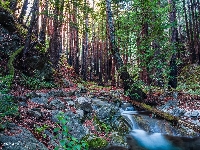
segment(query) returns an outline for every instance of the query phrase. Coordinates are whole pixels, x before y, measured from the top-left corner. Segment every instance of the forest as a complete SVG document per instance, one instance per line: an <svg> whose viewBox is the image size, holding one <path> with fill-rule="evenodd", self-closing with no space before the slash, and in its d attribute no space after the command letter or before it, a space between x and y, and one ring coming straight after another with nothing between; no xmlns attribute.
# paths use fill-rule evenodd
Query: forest
<svg viewBox="0 0 200 150"><path fill-rule="evenodd" d="M194 0L75 0L0 0L0 149L10 150L43 149L85 150L89 149L93 150L127 150L142 150L127 139L125 141L126 134L130 133L130 128L127 124L127 118L122 115L116 116L121 109L128 110L134 108L138 111L143 110L147 111L152 118L160 118L169 122L184 136L190 134L200 136L200 0ZM148 120L139 121L140 128L148 132L145 127ZM24 140L18 141L18 137L28 135ZM118 137L113 137L114 132L118 133ZM9 138L12 134L13 138Z"/></svg>

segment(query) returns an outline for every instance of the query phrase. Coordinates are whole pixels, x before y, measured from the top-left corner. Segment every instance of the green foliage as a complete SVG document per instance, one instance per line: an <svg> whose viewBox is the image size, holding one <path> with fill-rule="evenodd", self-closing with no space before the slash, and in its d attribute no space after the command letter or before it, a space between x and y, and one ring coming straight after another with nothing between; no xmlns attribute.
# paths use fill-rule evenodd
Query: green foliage
<svg viewBox="0 0 200 150"><path fill-rule="evenodd" d="M3 125L3 118L6 116L14 116L12 115L17 116L18 114L18 108L17 103L16 105L13 101L13 97L10 95L6 94L2 94L2 96L0 93L0 128L4 128L7 127Z"/></svg>
<svg viewBox="0 0 200 150"><path fill-rule="evenodd" d="M88 150L88 143L86 141L82 140L81 141L74 137L69 133L69 129L68 128L67 123L69 120L70 119L66 116L64 116L64 113L59 113L61 114L57 115L57 119L59 120L59 126L61 126L56 128L55 127L54 132L57 133L57 137L56 135L55 138L58 138L60 134L62 138L59 143L60 145L55 148L54 150L59 150L61 148L65 150Z"/></svg>
<svg viewBox="0 0 200 150"><path fill-rule="evenodd" d="M28 33L28 29L24 28L22 24L16 24L16 27L18 31L22 37L26 37L27 33Z"/></svg>
<svg viewBox="0 0 200 150"><path fill-rule="evenodd" d="M44 125L40 127L36 127L35 130L36 133L39 134L43 134L41 135L45 138L47 136L44 132L49 126L45 124Z"/></svg>
<svg viewBox="0 0 200 150"><path fill-rule="evenodd" d="M169 74L169 61L171 57L174 52L170 45L169 38L169 31L172 26L169 22L168 14L169 14L170 7L167 2L161 2L157 0L153 1L145 1L137 0L130 3L123 2L130 8L124 7L119 8L124 11L118 11L116 20L116 24L120 24L116 28L116 33L118 45L121 51L119 52L123 55L127 55L130 60L127 65L128 70L131 75L134 76L134 81L139 79L139 72L141 72L145 69L150 76L151 80L154 82L161 82L164 84L168 84ZM145 32L145 25L147 25L147 32Z"/></svg>
<svg viewBox="0 0 200 150"><path fill-rule="evenodd" d="M101 121L95 116L94 117L94 121L98 128L97 130L101 131L102 132L109 133L112 129L112 127L108 124L105 123Z"/></svg>
<svg viewBox="0 0 200 150"><path fill-rule="evenodd" d="M57 85L52 82L48 82L34 77L29 77L23 74L21 74L21 80L20 82L22 83L19 83L27 87L28 88L33 90L45 88L50 88L57 87Z"/></svg>
<svg viewBox="0 0 200 150"><path fill-rule="evenodd" d="M0 74L0 94L5 94L9 92L13 79L13 76L11 75L1 76Z"/></svg>
<svg viewBox="0 0 200 150"><path fill-rule="evenodd" d="M181 73L178 78L179 83L178 86L177 90L179 90L183 91L187 93L193 94L197 94L200 95L200 66L193 64L191 65L186 66L182 69Z"/></svg>
<svg viewBox="0 0 200 150"><path fill-rule="evenodd" d="M1 0L0 3L0 7L1 7L11 13L13 12L11 11L9 5L10 7L10 1L8 0L1 1L3 0Z"/></svg>
<svg viewBox="0 0 200 150"><path fill-rule="evenodd" d="M89 148L94 149L98 149L96 150L104 148L108 145L108 141L102 138L96 137L97 138L93 138L89 140L87 140L89 147Z"/></svg>

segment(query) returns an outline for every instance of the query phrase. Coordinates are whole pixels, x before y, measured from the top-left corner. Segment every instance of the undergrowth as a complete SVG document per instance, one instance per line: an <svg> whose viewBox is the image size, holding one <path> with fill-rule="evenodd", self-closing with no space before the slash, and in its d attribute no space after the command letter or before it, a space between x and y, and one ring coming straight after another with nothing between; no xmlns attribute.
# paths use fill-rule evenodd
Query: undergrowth
<svg viewBox="0 0 200 150"><path fill-rule="evenodd" d="M54 83L52 82L47 81L49 82L33 77L30 77L23 74L21 74L21 79L20 84L24 86L29 89L33 90L37 90L45 88L50 89L58 86Z"/></svg>

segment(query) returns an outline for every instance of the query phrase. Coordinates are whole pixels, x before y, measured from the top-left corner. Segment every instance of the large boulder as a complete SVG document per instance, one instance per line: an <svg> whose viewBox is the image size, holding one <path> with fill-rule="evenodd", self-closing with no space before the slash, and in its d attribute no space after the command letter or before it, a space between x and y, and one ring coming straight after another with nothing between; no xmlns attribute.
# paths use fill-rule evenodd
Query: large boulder
<svg viewBox="0 0 200 150"><path fill-rule="evenodd" d="M43 150L48 150L47 147L36 139L31 132L22 127L20 127L12 123L8 126L9 130L9 132L8 133L4 132L0 132L0 142L2 145L2 150L34 150L38 149Z"/></svg>

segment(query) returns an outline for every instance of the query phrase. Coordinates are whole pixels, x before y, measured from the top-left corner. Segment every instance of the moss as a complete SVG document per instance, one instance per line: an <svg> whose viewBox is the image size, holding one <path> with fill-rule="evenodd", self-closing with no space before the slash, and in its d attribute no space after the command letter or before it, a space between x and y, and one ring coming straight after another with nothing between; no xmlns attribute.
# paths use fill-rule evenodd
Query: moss
<svg viewBox="0 0 200 150"><path fill-rule="evenodd" d="M98 149L98 150L103 148L107 146L108 144L108 143L105 139L101 138L97 137L99 138L94 138L87 141L90 149Z"/></svg>
<svg viewBox="0 0 200 150"><path fill-rule="evenodd" d="M25 37L27 35L28 31L28 29L24 28L23 25L19 24L16 24L17 31L18 31L21 36Z"/></svg>
<svg viewBox="0 0 200 150"><path fill-rule="evenodd" d="M158 116L174 123L177 123L179 119L179 118L165 112L163 112L157 109L152 107L149 105L142 103L137 102L135 101L131 101L132 104L138 107L146 110Z"/></svg>
<svg viewBox="0 0 200 150"><path fill-rule="evenodd" d="M14 52L13 53L12 55L11 53L9 60L8 59L8 64L9 74L13 76L14 76L14 68L13 63L17 55L23 50L24 46L21 47Z"/></svg>

